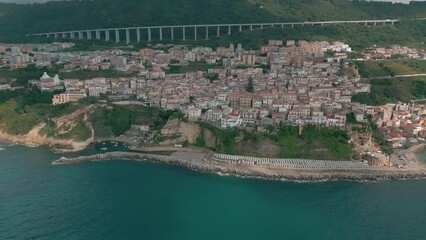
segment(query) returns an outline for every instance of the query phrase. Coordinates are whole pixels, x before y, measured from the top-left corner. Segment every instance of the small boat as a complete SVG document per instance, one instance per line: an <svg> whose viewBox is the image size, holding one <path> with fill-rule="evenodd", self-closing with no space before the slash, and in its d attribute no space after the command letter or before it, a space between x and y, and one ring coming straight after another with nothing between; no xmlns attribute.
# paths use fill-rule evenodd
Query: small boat
<svg viewBox="0 0 426 240"><path fill-rule="evenodd" d="M107 150L107 147L103 147L105 148L100 148L100 150L105 151Z"/></svg>

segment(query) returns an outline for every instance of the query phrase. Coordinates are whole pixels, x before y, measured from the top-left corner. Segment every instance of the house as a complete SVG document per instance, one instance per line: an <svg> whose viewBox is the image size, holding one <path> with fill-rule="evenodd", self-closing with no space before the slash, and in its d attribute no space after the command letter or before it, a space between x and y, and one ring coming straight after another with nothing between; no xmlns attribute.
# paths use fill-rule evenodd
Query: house
<svg viewBox="0 0 426 240"><path fill-rule="evenodd" d="M239 126L242 122L240 114L233 112L227 115L223 116L223 117L221 120L221 127L224 128L233 128Z"/></svg>
<svg viewBox="0 0 426 240"><path fill-rule="evenodd" d="M198 119L201 115L201 109L197 108L191 108L193 109L189 109L188 114L188 120L193 121L198 120Z"/></svg>

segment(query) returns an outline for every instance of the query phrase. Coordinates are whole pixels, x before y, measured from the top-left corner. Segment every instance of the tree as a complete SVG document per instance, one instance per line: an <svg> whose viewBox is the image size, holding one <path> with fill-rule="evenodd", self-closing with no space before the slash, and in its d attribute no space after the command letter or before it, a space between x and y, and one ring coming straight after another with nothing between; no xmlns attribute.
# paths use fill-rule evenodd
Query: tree
<svg viewBox="0 0 426 240"><path fill-rule="evenodd" d="M253 78L250 76L248 80L248 83L246 87L246 91L252 93L254 92L254 89Z"/></svg>

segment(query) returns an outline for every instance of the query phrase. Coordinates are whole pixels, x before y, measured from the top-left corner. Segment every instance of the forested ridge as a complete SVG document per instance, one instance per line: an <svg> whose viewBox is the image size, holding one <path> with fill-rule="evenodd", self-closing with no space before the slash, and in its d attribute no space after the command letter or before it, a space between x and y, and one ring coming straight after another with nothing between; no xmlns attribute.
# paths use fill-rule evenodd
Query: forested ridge
<svg viewBox="0 0 426 240"><path fill-rule="evenodd" d="M272 22L277 21L308 21L331 20L380 19L408 19L426 17L426 2L413 2L409 4L396 4L381 2L373 2L338 0L209 0L158 0L154 1L146 0L73 0L71 1L55 1L42 4L28 4L24 5L10 4L0 4L0 40L18 38L27 33L111 27L144 26L168 24L193 24L226 23Z"/></svg>

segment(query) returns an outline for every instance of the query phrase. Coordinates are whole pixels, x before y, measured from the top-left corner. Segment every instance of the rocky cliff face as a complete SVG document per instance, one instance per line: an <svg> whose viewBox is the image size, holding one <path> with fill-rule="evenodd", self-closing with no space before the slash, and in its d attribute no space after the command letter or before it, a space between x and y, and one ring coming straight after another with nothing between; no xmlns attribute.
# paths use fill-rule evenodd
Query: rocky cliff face
<svg viewBox="0 0 426 240"><path fill-rule="evenodd" d="M166 146L166 145L181 144L187 140L190 144L194 144L197 142L197 138L203 138L206 144L206 147L214 148L217 144L217 138L208 130L200 127L199 124L192 122L185 122L179 119L173 119L168 121L161 131L161 134L167 139L159 143L159 145Z"/></svg>
<svg viewBox="0 0 426 240"><path fill-rule="evenodd" d="M180 144L186 141L192 144L196 143L196 140L200 135L201 130L198 124L190 122L184 122L179 119L174 119L168 121L161 131L162 135L168 139L160 143L160 145L167 145Z"/></svg>

